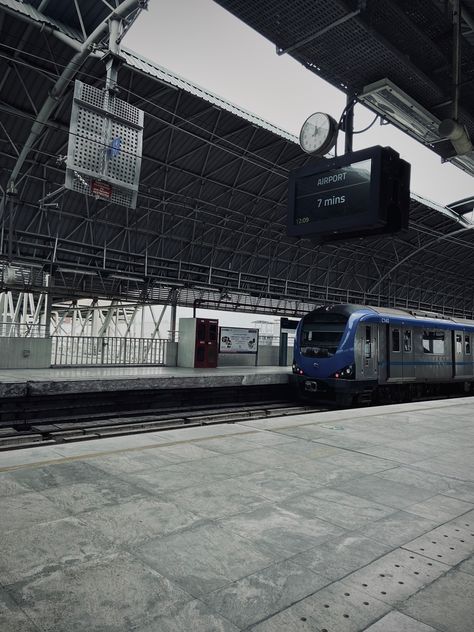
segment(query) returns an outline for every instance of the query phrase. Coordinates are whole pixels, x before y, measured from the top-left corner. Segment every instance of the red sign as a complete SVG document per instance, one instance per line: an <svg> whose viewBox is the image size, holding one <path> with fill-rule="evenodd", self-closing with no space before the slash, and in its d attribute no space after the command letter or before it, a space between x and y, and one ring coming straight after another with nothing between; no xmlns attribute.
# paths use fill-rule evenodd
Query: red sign
<svg viewBox="0 0 474 632"><path fill-rule="evenodd" d="M93 180L91 183L91 194L99 198L106 199L110 199L112 195L112 186L105 182L97 180Z"/></svg>

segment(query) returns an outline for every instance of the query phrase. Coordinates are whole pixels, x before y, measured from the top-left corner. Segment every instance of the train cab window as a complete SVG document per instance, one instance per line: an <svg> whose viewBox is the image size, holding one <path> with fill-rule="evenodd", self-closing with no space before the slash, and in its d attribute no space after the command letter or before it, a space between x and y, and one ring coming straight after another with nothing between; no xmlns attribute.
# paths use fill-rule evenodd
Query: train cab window
<svg viewBox="0 0 474 632"><path fill-rule="evenodd" d="M412 350L412 331L410 330L406 330L405 329L403 338L404 344L404 352L411 352Z"/></svg>
<svg viewBox="0 0 474 632"><path fill-rule="evenodd" d="M395 352L400 352L400 330L398 329L393 329L392 332L392 351Z"/></svg>
<svg viewBox="0 0 474 632"><path fill-rule="evenodd" d="M348 317L341 314L329 314L323 311L322 313L310 314L304 318L301 333L301 352L304 356L321 358L330 357L336 353L344 333Z"/></svg>
<svg viewBox="0 0 474 632"><path fill-rule="evenodd" d="M422 341L423 347L423 352L429 354L440 355L444 355L445 345L445 336L443 332L427 331L425 330L423 333L423 337Z"/></svg>
<svg viewBox="0 0 474 632"><path fill-rule="evenodd" d="M371 327L366 325L365 330L365 339L364 350L365 358L367 359L371 358L372 354L371 335Z"/></svg>
<svg viewBox="0 0 474 632"><path fill-rule="evenodd" d="M471 355L471 348L470 335L465 335L465 354L467 355Z"/></svg>
<svg viewBox="0 0 474 632"><path fill-rule="evenodd" d="M462 352L462 335L460 334L456 334L455 337L455 342L456 354L461 354Z"/></svg>

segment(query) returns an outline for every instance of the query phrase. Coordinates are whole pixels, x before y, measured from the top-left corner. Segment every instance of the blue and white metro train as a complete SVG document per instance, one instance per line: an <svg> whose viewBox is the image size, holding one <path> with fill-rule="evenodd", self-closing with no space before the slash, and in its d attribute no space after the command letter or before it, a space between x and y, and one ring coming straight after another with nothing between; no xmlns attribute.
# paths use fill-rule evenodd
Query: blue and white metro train
<svg viewBox="0 0 474 632"><path fill-rule="evenodd" d="M474 321L444 317L436 314L358 305L334 305L316 309L302 318L296 332L292 380L301 398L335 399L337 405L348 406L359 403L407 401L412 398L451 392L474 392Z"/></svg>

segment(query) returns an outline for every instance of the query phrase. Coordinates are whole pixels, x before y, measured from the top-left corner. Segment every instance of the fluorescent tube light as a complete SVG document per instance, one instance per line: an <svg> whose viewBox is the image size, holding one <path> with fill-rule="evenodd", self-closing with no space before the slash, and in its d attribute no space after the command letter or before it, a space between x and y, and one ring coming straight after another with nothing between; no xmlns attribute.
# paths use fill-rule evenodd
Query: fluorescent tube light
<svg viewBox="0 0 474 632"><path fill-rule="evenodd" d="M386 78L364 87L362 94L357 97L359 101L379 114L385 119L394 124L419 141L425 144L429 144L443 140L438 131L441 121L399 88Z"/></svg>

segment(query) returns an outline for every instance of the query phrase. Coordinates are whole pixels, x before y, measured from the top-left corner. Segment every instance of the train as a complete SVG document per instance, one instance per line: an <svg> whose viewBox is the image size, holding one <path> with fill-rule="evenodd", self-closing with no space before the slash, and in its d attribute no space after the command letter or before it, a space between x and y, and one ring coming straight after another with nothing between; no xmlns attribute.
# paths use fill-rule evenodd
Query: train
<svg viewBox="0 0 474 632"><path fill-rule="evenodd" d="M303 316L296 329L291 382L298 398L304 400L330 400L343 407L375 403L396 403L427 396L474 392L474 321L427 312L349 304L321 306Z"/></svg>

